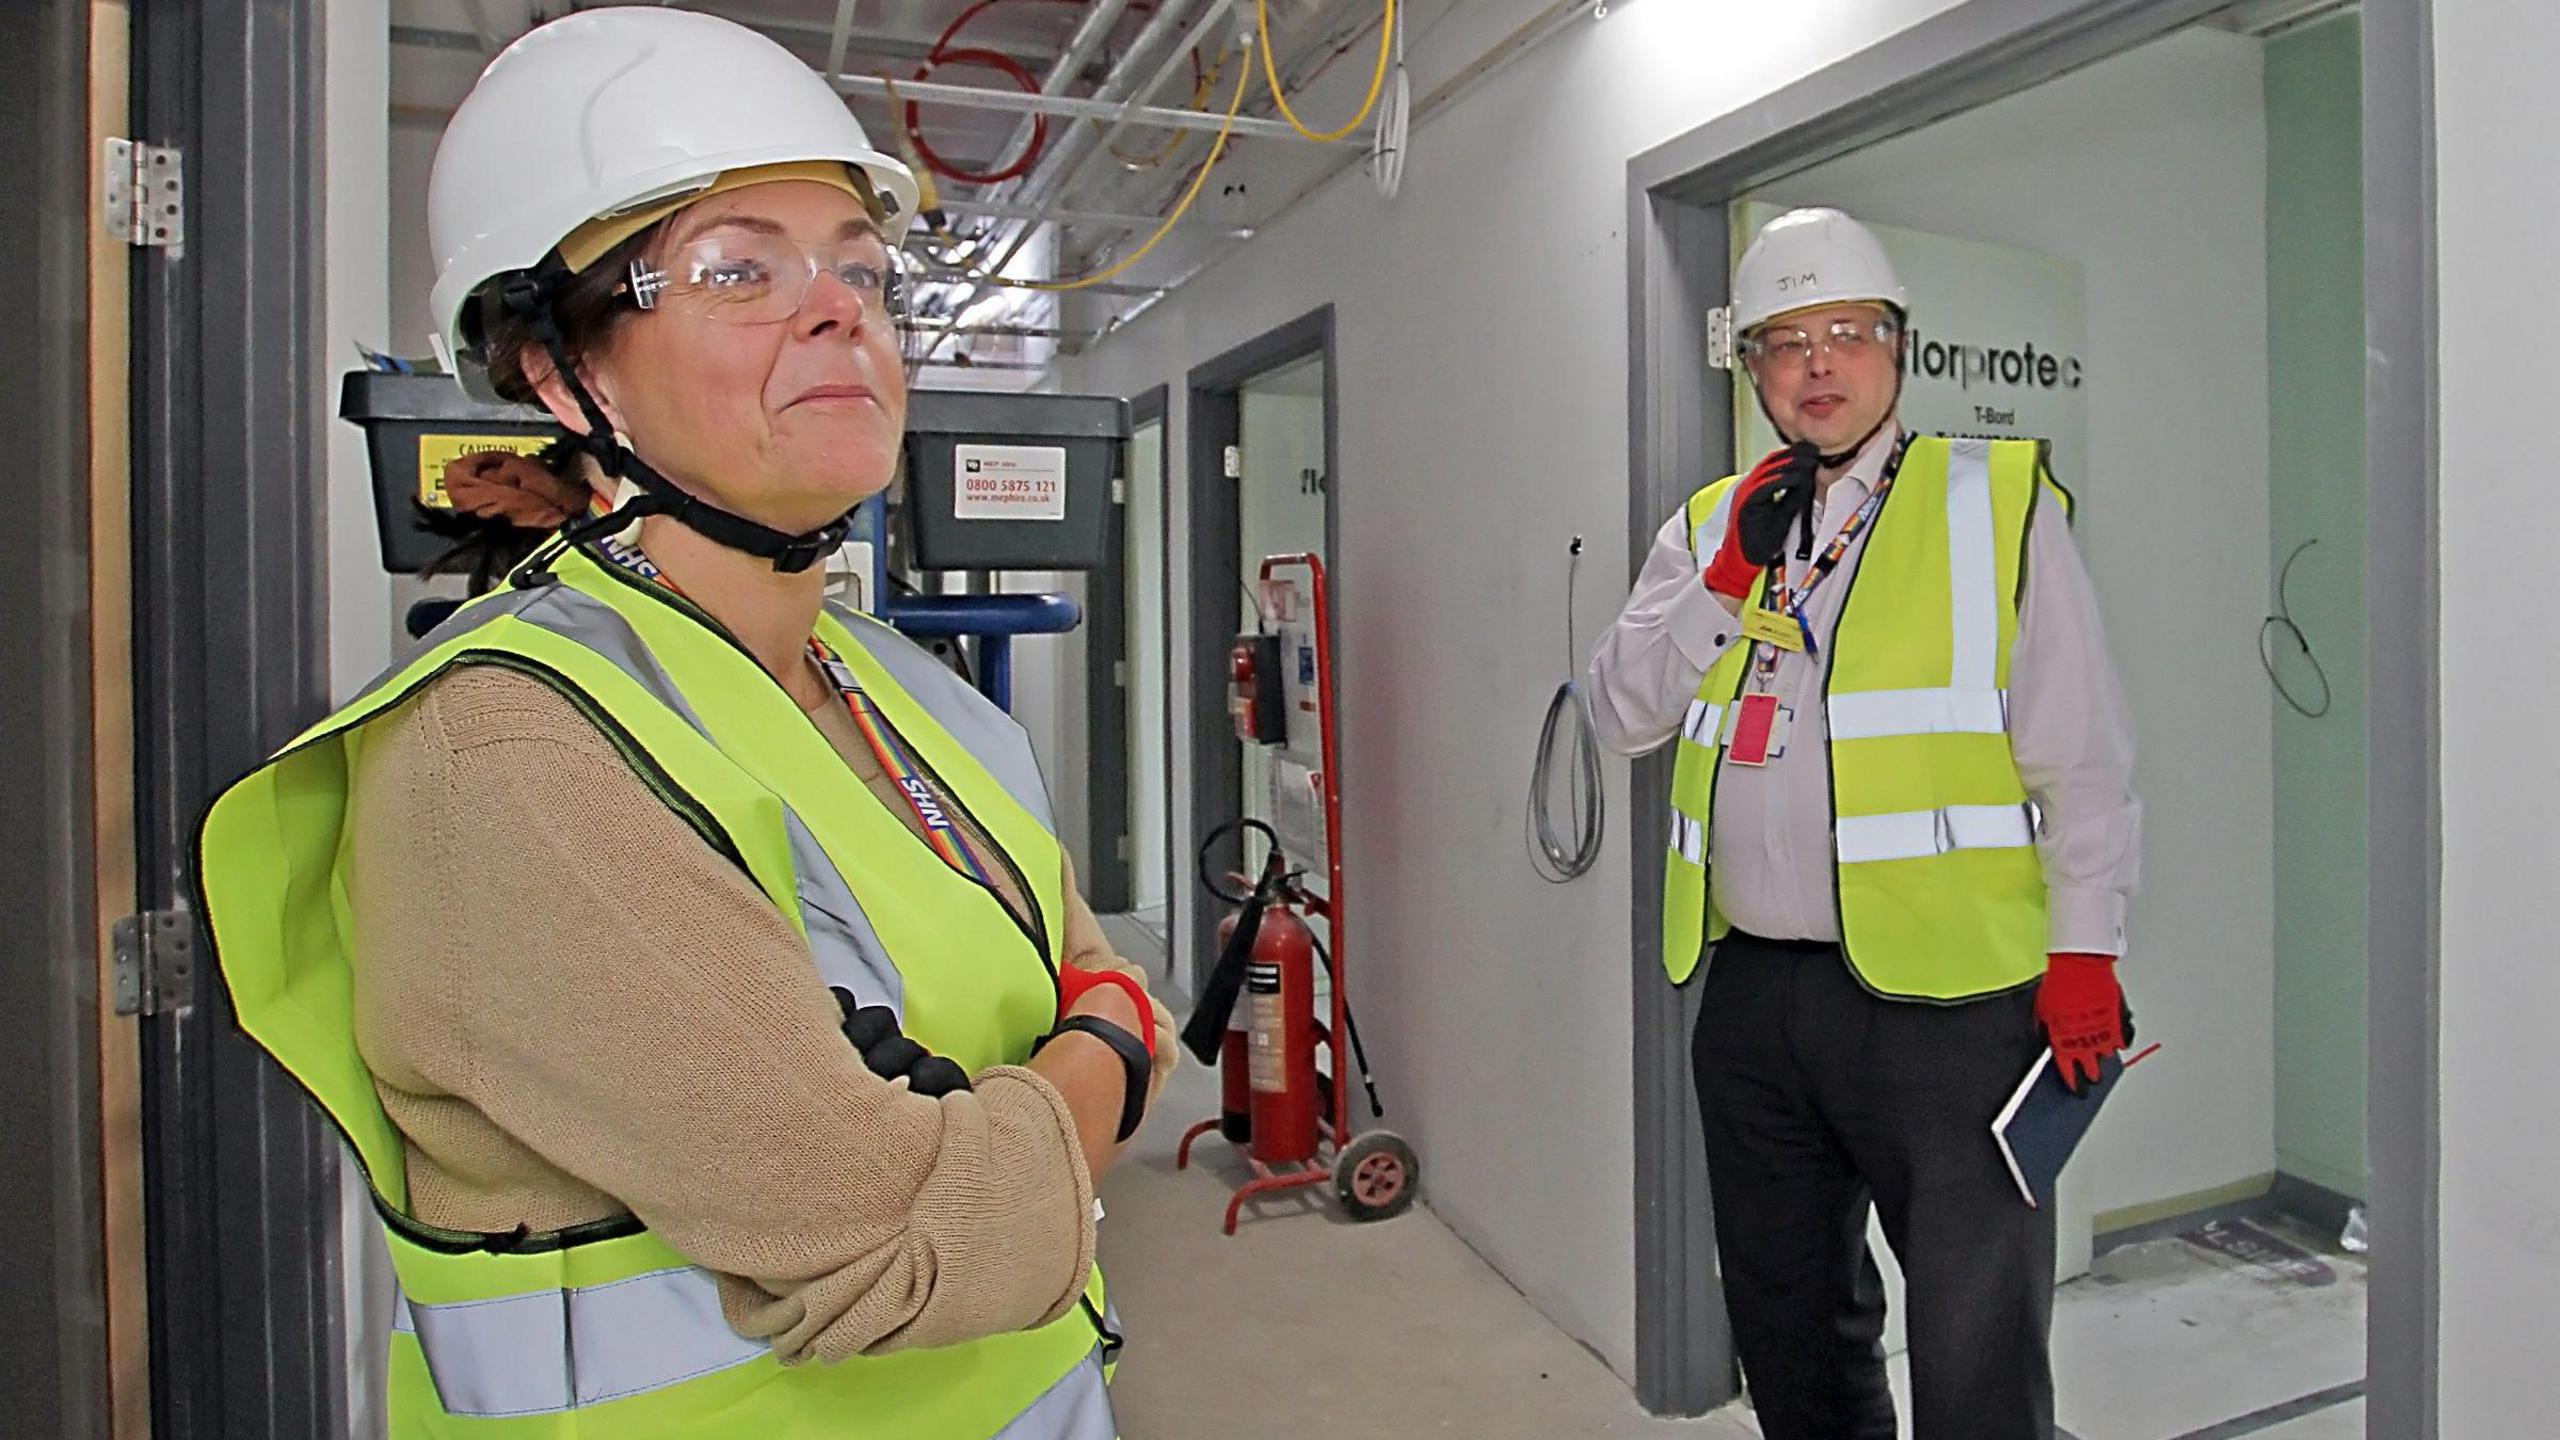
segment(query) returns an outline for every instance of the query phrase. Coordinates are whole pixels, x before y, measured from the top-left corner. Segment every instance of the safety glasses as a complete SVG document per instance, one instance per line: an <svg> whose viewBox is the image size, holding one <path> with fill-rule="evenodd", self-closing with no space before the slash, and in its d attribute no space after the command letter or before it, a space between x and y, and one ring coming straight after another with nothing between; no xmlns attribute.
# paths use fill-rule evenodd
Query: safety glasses
<svg viewBox="0 0 2560 1440"><path fill-rule="evenodd" d="M1899 333L1899 326L1889 318L1880 317L1870 320L1838 320L1827 327L1818 335L1798 327L1768 326L1744 339L1739 346L1741 353L1775 371L1788 372L1804 369L1818 346L1835 359L1853 359L1870 352L1870 347L1890 344Z"/></svg>
<svg viewBox="0 0 2560 1440"><path fill-rule="evenodd" d="M899 319L904 309L903 279L897 258L879 239L867 236L830 245L810 246L781 235L724 232L680 245L654 266L645 261L632 262L627 283L619 289L642 311L672 305L688 306L728 324L768 324L786 321L799 312L820 275L828 275L856 294L867 313Z"/></svg>

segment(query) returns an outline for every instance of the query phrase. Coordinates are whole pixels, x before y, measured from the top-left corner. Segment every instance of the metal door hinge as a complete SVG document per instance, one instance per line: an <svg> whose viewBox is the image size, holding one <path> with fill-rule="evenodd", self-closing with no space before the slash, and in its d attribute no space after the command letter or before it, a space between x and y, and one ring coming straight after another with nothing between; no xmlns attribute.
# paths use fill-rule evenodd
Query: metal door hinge
<svg viewBox="0 0 2560 1440"><path fill-rule="evenodd" d="M1243 479L1243 461L1240 446L1230 445L1224 448L1224 468L1226 478L1238 480Z"/></svg>
<svg viewBox="0 0 2560 1440"><path fill-rule="evenodd" d="M1729 307L1720 306L1709 309L1707 317L1708 362L1712 368L1723 370L1731 369L1734 361L1733 310Z"/></svg>
<svg viewBox="0 0 2560 1440"><path fill-rule="evenodd" d="M1128 862L1131 858L1131 837L1126 834L1115 837L1115 857L1122 862Z"/></svg>
<svg viewBox="0 0 2560 1440"><path fill-rule="evenodd" d="M1126 688L1128 681L1128 668L1126 660L1114 660L1113 665L1113 684L1119 688Z"/></svg>
<svg viewBox="0 0 2560 1440"><path fill-rule="evenodd" d="M1126 504L1126 485L1125 478L1114 476L1111 485L1111 501L1116 506L1122 506Z"/></svg>
<svg viewBox="0 0 2560 1440"><path fill-rule="evenodd" d="M182 152L174 147L157 146L111 137L103 143L104 191L102 220L108 233L137 247L181 249L184 241Z"/></svg>
<svg viewBox="0 0 2560 1440"><path fill-rule="evenodd" d="M115 922L112 933L113 1005L117 1015L183 1014L192 1004L196 933L193 918L182 908L129 915Z"/></svg>

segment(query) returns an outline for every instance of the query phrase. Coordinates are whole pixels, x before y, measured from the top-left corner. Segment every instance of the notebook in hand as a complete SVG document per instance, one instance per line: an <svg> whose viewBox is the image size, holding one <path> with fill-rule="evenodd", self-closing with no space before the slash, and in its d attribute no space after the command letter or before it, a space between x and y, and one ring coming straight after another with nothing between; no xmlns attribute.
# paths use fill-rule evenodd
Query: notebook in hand
<svg viewBox="0 0 2560 1440"><path fill-rule="evenodd" d="M2049 1048L2042 1053L1992 1124L1993 1135L2024 1200L2033 1208L2047 1208L2052 1202L2058 1177L2126 1067L2118 1056L2103 1058L2100 1079L2075 1096L2066 1087Z"/></svg>

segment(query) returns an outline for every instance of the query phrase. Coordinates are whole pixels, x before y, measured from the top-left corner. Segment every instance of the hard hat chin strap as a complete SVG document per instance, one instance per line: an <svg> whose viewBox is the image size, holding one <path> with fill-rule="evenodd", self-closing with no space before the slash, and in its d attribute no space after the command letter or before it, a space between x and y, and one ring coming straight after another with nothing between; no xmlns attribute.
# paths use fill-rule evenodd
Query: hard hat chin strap
<svg viewBox="0 0 2560 1440"><path fill-rule="evenodd" d="M824 525L803 533L785 532L717 507L675 484L620 441L614 427L575 369L551 306L552 274L548 268L511 277L503 286L502 301L508 311L527 324L546 351L559 378L577 402L587 423L587 433L569 437L578 448L593 457L609 478L630 480L642 493L607 516L578 522L561 533L573 545L618 530L643 517L664 514L716 544L769 560L778 573L795 574L809 570L841 547L854 524L851 510Z"/></svg>

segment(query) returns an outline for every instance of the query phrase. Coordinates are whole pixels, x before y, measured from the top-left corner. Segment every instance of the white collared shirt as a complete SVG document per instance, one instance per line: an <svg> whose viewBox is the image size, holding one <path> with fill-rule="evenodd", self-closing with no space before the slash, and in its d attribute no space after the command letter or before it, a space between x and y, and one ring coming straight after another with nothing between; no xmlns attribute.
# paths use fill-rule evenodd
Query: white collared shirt
<svg viewBox="0 0 2560 1440"><path fill-rule="evenodd" d="M2140 807L2130 788L2133 748L2129 710L2107 654L2092 587L2059 505L2041 505L2028 532L2025 582L2010 675L2011 747L2025 788L2041 812L2038 847L2048 887L2049 950L2122 954L2126 903L2138 884ZM1759 768L1728 762L1718 780L1710 843L1710 882L1717 907L1743 931L1769 938L1839 942L1827 726L1822 700L1831 639L1866 542L1862 534L1805 607L1822 655L1783 652L1771 689L1791 714L1784 753ZM1710 556L1692 555L1685 506L1661 529L1624 609L1596 646L1586 677L1595 727L1603 743L1623 755L1647 753L1674 737L1704 674L1741 636L1739 621L1701 581ZM1901 434L1888 426L1815 503L1813 557L1818 556L1870 495ZM1790 543L1785 558L1793 582L1811 569Z"/></svg>

